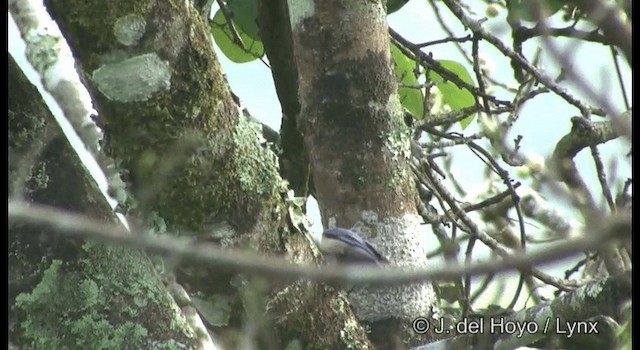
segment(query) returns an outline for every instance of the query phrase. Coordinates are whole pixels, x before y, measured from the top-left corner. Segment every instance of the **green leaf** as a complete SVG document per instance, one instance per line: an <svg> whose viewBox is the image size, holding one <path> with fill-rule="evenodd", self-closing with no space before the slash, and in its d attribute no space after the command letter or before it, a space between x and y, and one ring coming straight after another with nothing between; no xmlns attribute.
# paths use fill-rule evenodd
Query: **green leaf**
<svg viewBox="0 0 640 350"><path fill-rule="evenodd" d="M535 2L543 6L544 11L542 12L548 17L554 14L561 9L565 2L561 0L539 0L535 1L531 0L512 0L508 2L508 7L511 16L527 21L536 22L538 19L535 12L536 10Z"/></svg>
<svg viewBox="0 0 640 350"><path fill-rule="evenodd" d="M408 0L388 0L387 3L387 14L390 14L397 11L403 7L407 2L408 4Z"/></svg>
<svg viewBox="0 0 640 350"><path fill-rule="evenodd" d="M263 56L264 54L264 48L261 41L253 39L239 28L235 27L238 35L244 45L244 48L238 45L234 41L234 37L221 10L218 10L213 18L211 31L214 39L217 45L227 58L236 63L243 63L252 61Z"/></svg>
<svg viewBox="0 0 640 350"><path fill-rule="evenodd" d="M391 45L391 52L394 63L396 76L400 84L407 86L415 86L416 88L400 86L398 91L401 104L405 108L417 119L421 119L424 114L424 99L422 91L418 86L419 85L418 80L414 74L415 62L402 53L395 45Z"/></svg>
<svg viewBox="0 0 640 350"><path fill-rule="evenodd" d="M258 27L256 22L257 14L257 0L229 0L227 3L229 8L233 15L233 22L246 34L253 39L260 40Z"/></svg>
<svg viewBox="0 0 640 350"><path fill-rule="evenodd" d="M450 106L452 110L455 111L471 107L475 104L474 96L468 90L459 88L456 84L446 80L432 69L428 73L428 79L435 84L435 85L443 95L443 102ZM456 75L463 81L474 86L474 82L467 70L464 66L457 62L448 60L437 60L443 67ZM473 119L473 115L472 115L460 121L462 129L466 128L471 122Z"/></svg>

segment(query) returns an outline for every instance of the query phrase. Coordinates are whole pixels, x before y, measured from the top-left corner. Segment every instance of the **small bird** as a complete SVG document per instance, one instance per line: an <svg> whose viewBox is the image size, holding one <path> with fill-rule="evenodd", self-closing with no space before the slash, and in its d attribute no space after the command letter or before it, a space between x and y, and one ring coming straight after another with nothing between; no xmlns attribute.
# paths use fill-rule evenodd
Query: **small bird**
<svg viewBox="0 0 640 350"><path fill-rule="evenodd" d="M387 261L374 247L356 233L348 229L340 228L333 228L323 232L321 240L318 246L321 252L326 255L333 257L339 262L346 264L379 264Z"/></svg>

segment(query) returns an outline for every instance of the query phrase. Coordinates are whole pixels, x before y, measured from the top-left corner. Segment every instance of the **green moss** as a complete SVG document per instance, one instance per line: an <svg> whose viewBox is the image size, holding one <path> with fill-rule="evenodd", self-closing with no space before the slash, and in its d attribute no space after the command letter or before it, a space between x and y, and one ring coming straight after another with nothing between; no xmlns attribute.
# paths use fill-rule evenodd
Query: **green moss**
<svg viewBox="0 0 640 350"><path fill-rule="evenodd" d="M50 179L47 173L47 162L40 162L37 166L37 168L33 169L32 176L32 180L35 181L34 185L39 189L47 189L48 185Z"/></svg>
<svg viewBox="0 0 640 350"><path fill-rule="evenodd" d="M69 35L70 44L76 51L85 71L93 72L106 63L112 63L138 53L123 50L114 33L114 26L118 21L132 16L146 18L150 15L168 19L162 23L151 21L146 23L144 35L140 39L136 51L153 52L171 65L170 90L155 93L147 99L125 104L114 101L101 94L96 94L97 103L101 106L105 133L104 151L117 162L119 170L137 202L137 208L143 217L152 211L165 221L167 230L173 232L202 232L217 218L225 217L232 227L241 233L256 225L256 214L270 202L280 181L275 156L256 140L256 126L238 116L238 108L233 102L227 83L211 47L210 35L204 22L197 17L173 16L185 3L171 0L167 2L102 2L97 7L69 0L52 0L53 15Z"/></svg>
<svg viewBox="0 0 640 350"><path fill-rule="evenodd" d="M395 160L399 158L403 161L410 158L411 154L411 131L404 123L403 118L402 107L399 101L397 94L392 94L386 106L386 111L390 119L390 123L389 132L381 136L387 146L390 150Z"/></svg>
<svg viewBox="0 0 640 350"><path fill-rule="evenodd" d="M386 106L387 112L390 117L390 124L389 131L381 135L381 137L390 153L391 159L394 163L402 165L392 167L393 171L389 179L388 184L389 188L393 189L399 186L404 186L406 181L411 178L410 168L404 165L411 160L411 142L412 138L411 131L404 123L402 109L397 94L392 94Z"/></svg>
<svg viewBox="0 0 640 350"><path fill-rule="evenodd" d="M172 311L173 304L148 264L140 263L146 258L138 252L95 244L86 244L84 248L87 257L71 263L54 260L44 272L40 283L29 293L22 293L16 297L16 309L19 314L21 334L30 349L136 349L147 348L150 340L166 345L169 336L181 338L172 341L188 343L189 332L185 326L162 330L161 324L169 324L175 317ZM154 335L149 329L154 329Z"/></svg>
<svg viewBox="0 0 640 350"><path fill-rule="evenodd" d="M365 344L360 343L361 338L360 333L361 326L353 317L345 322L343 329L340 333L341 339L345 344L347 349L361 349L365 348Z"/></svg>
<svg viewBox="0 0 640 350"><path fill-rule="evenodd" d="M108 51L109 47L118 47L117 39L113 33L114 27L114 18L116 19L134 14L145 14L154 2L150 1L118 1L92 2L69 0L58 0L56 1L51 1L50 6L55 10L51 12L55 19L59 15L70 22L65 27L65 31L71 31L64 36L78 38L83 42L82 47L86 53L96 53ZM99 12L100 16L96 16Z"/></svg>
<svg viewBox="0 0 640 350"><path fill-rule="evenodd" d="M255 195L261 198L267 198L274 194L277 189L279 182L279 176L276 156L266 147L266 140L262 139L262 143L258 142L262 136L261 127L256 123L241 117L235 130L234 139L234 143L236 147L236 156L235 161L239 178L241 189L247 192L249 196Z"/></svg>

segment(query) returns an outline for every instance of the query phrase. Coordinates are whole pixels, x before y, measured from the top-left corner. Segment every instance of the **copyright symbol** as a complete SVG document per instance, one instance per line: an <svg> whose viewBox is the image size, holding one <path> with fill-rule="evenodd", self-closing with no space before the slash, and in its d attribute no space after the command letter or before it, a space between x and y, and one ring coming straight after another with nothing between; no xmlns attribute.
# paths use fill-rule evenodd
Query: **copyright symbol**
<svg viewBox="0 0 640 350"><path fill-rule="evenodd" d="M419 334L423 334L427 332L430 327L429 321L425 318L423 317L419 317L415 319L414 319L412 323L412 327L414 331L415 332Z"/></svg>

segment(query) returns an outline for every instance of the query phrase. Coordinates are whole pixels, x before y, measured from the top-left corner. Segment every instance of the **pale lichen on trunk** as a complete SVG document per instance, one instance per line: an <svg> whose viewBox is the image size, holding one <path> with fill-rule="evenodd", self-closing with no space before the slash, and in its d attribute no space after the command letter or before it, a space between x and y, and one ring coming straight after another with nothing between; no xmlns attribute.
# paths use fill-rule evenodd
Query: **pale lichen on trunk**
<svg viewBox="0 0 640 350"><path fill-rule="evenodd" d="M259 142L259 134L254 125L243 117L233 100L214 50L208 24L189 2L181 1L126 1L77 3L65 0L55 0L47 3L48 9L58 22L75 54L100 113L98 120L105 132L104 151L116 160L137 202L132 211L139 219L160 218L166 231L194 235L196 240L212 241L234 247L248 245L257 250L278 253L279 245L262 246L263 242L278 242L284 225L283 184L278 172L276 159L268 146ZM191 292L209 296L220 294L234 299L232 312L237 323L229 326L231 333L240 329L244 311L237 288L230 280L234 276L233 271L223 271L215 266L182 266L177 273L177 279ZM224 242L218 240L212 228L223 227Z"/></svg>
<svg viewBox="0 0 640 350"><path fill-rule="evenodd" d="M9 251L9 278L10 340L20 348L39 349L115 348L126 349L154 346L195 348L196 338L168 294L147 256L139 251L101 244L85 242L59 235L53 228L10 222L8 229ZM9 66L10 83L9 110L9 188L14 200L20 197L31 203L50 205L91 216L96 220L114 224L119 223L95 182L88 175L80 160L38 94L11 59Z"/></svg>
<svg viewBox="0 0 640 350"><path fill-rule="evenodd" d="M315 187L325 227L356 227L393 265L417 267L424 267L426 263L428 226L421 226L422 221L416 210L416 192L408 163L410 152L410 133L402 118L402 110L397 93L397 83L393 73L385 11L382 3L375 1L289 1L290 16L294 40L294 51L299 77L299 95L302 108L299 123L309 150ZM412 318L431 315L431 308L436 302L435 292L429 283L406 286L356 289L349 297L360 320L373 324L379 321L398 320L392 332L397 341L409 343L413 337L406 326ZM377 345L386 346L377 339Z"/></svg>

